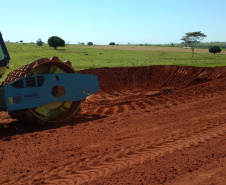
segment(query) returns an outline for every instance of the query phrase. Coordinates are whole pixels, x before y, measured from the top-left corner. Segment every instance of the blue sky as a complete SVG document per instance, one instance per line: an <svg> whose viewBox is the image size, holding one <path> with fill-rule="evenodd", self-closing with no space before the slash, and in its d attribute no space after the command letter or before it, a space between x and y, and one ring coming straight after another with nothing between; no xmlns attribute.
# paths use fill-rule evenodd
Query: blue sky
<svg viewBox="0 0 226 185"><path fill-rule="evenodd" d="M86 43L90 41L96 44L104 44L108 45L111 42L122 44L136 44L144 43L155 44L180 43L182 37L188 32L201 31L208 36L202 42L220 41L226 42L226 18L225 14L226 0L132 0L42 0L1 0L0 7L0 30L3 34L4 40L8 40L14 42L22 40L25 42L35 42L40 37L45 43L52 36L59 36L68 43L75 44L82 42Z"/></svg>

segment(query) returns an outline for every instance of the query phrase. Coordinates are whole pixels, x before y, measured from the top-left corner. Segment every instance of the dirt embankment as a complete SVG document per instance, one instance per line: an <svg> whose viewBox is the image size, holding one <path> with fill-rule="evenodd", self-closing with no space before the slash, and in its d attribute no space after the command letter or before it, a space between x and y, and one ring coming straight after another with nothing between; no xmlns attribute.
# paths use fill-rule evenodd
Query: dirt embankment
<svg viewBox="0 0 226 185"><path fill-rule="evenodd" d="M99 79L100 86L100 90L109 93L116 91L122 92L126 90L137 91L142 91L174 89L178 89L186 87L192 85L205 82L226 76L226 67L219 67L211 68L199 67L177 66L150 66L146 67L141 67L119 68L111 68L95 69L91 69L80 71L85 74L93 74L98 75Z"/></svg>
<svg viewBox="0 0 226 185"><path fill-rule="evenodd" d="M149 66L151 67L89 69L80 72L98 75L100 83L100 91L86 99L82 104L82 110L80 115L76 116L68 122L39 126L30 124L26 125L10 118L6 112L1 112L0 127L0 184L107 184L141 184L166 184L225 185L226 179L226 67L204 68L169 66Z"/></svg>

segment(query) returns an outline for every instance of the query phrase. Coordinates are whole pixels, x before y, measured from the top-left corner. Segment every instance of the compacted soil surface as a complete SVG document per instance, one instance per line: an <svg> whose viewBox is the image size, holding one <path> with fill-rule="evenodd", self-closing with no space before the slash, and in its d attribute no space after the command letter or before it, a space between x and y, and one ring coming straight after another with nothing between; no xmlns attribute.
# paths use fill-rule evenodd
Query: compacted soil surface
<svg viewBox="0 0 226 185"><path fill-rule="evenodd" d="M7 112L0 112L0 184L93 184L159 184L188 185L192 184L207 185L226 185L226 179L226 67L204 68L169 66L151 66L145 67L102 69L93 69L81 71L81 73L95 74L99 76L100 91L89 97L82 103L80 115L76 115L69 121L61 123L38 125L31 123L22 123L10 118Z"/></svg>

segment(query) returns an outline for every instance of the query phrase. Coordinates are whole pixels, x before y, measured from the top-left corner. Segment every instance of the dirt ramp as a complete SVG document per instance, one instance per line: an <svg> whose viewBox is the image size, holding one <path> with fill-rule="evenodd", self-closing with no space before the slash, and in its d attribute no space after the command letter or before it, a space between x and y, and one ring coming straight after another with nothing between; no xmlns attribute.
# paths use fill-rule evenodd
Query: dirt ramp
<svg viewBox="0 0 226 185"><path fill-rule="evenodd" d="M130 90L134 91L151 90L157 90L178 89L186 87L192 85L205 82L226 76L226 67L215 67L211 68L203 67L178 66L177 66L149 66L145 67L111 68L89 69L81 71L81 73L92 74L98 75L99 79L100 86L100 90L105 92L109 92Z"/></svg>

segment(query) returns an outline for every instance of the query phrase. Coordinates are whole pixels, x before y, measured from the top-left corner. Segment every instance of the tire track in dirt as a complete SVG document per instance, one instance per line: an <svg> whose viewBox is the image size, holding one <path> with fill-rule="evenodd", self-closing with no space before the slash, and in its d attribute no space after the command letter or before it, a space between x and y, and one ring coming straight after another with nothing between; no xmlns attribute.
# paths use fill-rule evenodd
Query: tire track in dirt
<svg viewBox="0 0 226 185"><path fill-rule="evenodd" d="M226 125L222 126L219 126L209 130L205 133L198 133L190 136L184 140L185 139L179 139L172 142L165 143L156 147L154 147L151 149L146 148L141 151L131 152L131 151L126 154L128 155L121 158L116 159L112 162L103 163L99 166L93 167L85 171L77 171L73 177L72 179L72 175L65 175L67 174L65 173L59 173L61 174L65 174L64 176L61 176L61 179L59 179L48 181L45 183L52 184L60 184L64 182L68 183L70 181L74 183L75 184L81 184L87 182L91 183L90 182L96 179L101 177L103 178L108 176L108 175L121 170L124 168L131 167L135 164L143 163L144 161L154 159L154 158L167 152L173 152L174 150L178 150L184 148L184 147L188 147L200 144L200 143L208 141L212 138L223 136L226 132Z"/></svg>
<svg viewBox="0 0 226 185"><path fill-rule="evenodd" d="M203 127L193 128L184 134L184 130L179 130L174 132L167 135L160 141L156 144L142 144L138 146L133 146L114 151L108 154L106 154L83 160L78 163L77 161L73 163L68 163L58 168L55 168L50 171L37 172L37 173L30 176L24 177L17 179L18 184L22 184L25 182L29 184L39 183L50 184L76 184L89 183L98 178L103 178L113 173L118 172L124 168L131 167L136 164L140 164L146 161L169 152L173 153L176 150L182 149L186 147L193 147L202 143L207 142L212 139L226 135L226 123L220 120L224 118L226 110L221 112L217 112L218 113L211 115L204 119L209 119L209 124ZM84 165L89 167L82 170L76 170L76 172L72 169L77 169L78 167ZM94 161L100 161L100 159L107 159L103 161L94 167ZM195 118L191 121L200 121L199 118ZM216 117L221 118L216 122ZM9 183L13 183L13 181Z"/></svg>
<svg viewBox="0 0 226 185"><path fill-rule="evenodd" d="M137 109L142 109L146 111L158 111L164 107L165 108L173 107L174 106L178 106L182 104L189 103L193 102L200 103L207 101L208 101L209 97L213 98L211 94L206 93L205 95L201 95L197 94L197 95L192 94L191 96L187 95L186 97L181 96L176 99L171 95L165 95L153 96L147 97L149 96L142 97L139 96L131 98L130 96L125 96L123 100L119 98L114 98L114 101L111 101L112 98L103 97L106 99L101 99L101 103L99 103L99 107L93 110L92 107L91 102L87 101L86 104L91 105L90 107L86 107L82 108L82 110L81 114L95 115L104 116L109 116L117 114L127 114ZM224 97L224 95L218 94L218 97ZM98 101L98 99L95 100Z"/></svg>

